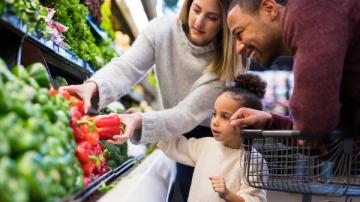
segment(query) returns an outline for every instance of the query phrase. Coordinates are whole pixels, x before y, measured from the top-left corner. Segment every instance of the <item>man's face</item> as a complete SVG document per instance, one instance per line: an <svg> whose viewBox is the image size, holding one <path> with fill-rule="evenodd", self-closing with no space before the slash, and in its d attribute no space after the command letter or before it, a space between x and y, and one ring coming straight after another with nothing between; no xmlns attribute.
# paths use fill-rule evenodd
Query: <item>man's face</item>
<svg viewBox="0 0 360 202"><path fill-rule="evenodd" d="M230 29L236 41L236 50L237 54L244 54L248 57L250 57L258 63L264 66L268 67L277 57L281 55L282 49L281 51L282 43L281 24L279 14L279 12L273 12L272 8L267 6L263 8L263 3L259 10L255 13L251 13L245 9L241 9L239 5L235 5L228 13L227 21ZM268 3L274 3L270 0L270 1L264 0ZM277 9L274 4L274 9Z"/></svg>

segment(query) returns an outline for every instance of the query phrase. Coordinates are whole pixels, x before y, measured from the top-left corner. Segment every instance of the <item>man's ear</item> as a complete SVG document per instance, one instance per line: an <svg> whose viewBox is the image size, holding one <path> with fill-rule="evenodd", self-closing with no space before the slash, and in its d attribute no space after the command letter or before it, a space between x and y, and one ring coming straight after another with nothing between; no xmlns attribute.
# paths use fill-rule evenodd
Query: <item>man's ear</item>
<svg viewBox="0 0 360 202"><path fill-rule="evenodd" d="M267 15L271 21L275 20L279 15L280 14L279 9L280 8L278 4L277 4L275 0L262 0L262 2L260 6L260 11L264 13L263 14Z"/></svg>

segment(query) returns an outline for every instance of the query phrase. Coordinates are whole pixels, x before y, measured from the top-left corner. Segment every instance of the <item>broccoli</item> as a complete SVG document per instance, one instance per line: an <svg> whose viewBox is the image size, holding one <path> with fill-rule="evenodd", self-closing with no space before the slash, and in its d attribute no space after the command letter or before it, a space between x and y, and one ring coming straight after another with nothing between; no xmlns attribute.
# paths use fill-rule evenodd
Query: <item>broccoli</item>
<svg viewBox="0 0 360 202"><path fill-rule="evenodd" d="M110 169L114 169L115 168L119 165L124 162L128 159L127 150L127 143L126 143L119 145L109 143L105 141L101 141L101 143L105 150L105 157L107 161L107 165Z"/></svg>

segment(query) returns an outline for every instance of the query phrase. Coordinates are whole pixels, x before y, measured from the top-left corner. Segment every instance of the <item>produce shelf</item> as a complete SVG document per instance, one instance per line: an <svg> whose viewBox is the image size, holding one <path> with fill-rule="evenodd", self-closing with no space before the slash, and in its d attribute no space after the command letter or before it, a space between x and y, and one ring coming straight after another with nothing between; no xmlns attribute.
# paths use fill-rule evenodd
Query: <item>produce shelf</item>
<svg viewBox="0 0 360 202"><path fill-rule="evenodd" d="M86 62L77 56L72 52L63 48L57 44L50 40L46 40L38 34L30 34L26 32L26 26L21 23L21 20L11 13L7 13L0 18L0 26L5 28L15 33L21 37L25 37L25 39L29 41L36 46L40 48L47 62L53 66L57 68L58 71L62 71L64 73L69 74L79 80L84 80L89 77L95 72L93 68Z"/></svg>
<svg viewBox="0 0 360 202"><path fill-rule="evenodd" d="M144 158L143 156L140 156L136 157L132 157L114 169L109 171L89 184L89 185L85 187L60 201L64 202L68 202L73 201L71 202L84 201L92 201L100 197L101 193L100 194L99 190L102 186L111 184L112 182L124 174L136 165L136 163Z"/></svg>

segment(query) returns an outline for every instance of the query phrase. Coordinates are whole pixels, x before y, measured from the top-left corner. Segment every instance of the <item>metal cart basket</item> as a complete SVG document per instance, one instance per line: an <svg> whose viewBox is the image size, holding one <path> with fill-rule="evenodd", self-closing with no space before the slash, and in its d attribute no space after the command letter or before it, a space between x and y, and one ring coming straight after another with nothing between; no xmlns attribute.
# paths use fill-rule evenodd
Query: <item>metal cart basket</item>
<svg viewBox="0 0 360 202"><path fill-rule="evenodd" d="M241 166L243 166L245 182L250 186L264 189L300 193L307 195L354 196L360 196L360 130L336 130L325 136L307 136L295 130L241 130L242 139Z"/></svg>

